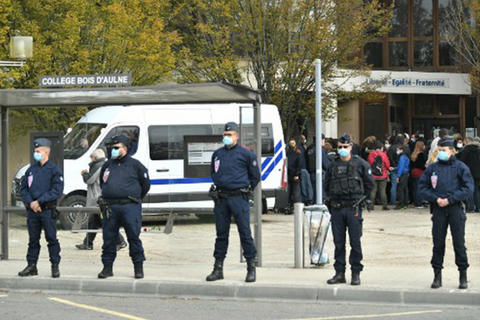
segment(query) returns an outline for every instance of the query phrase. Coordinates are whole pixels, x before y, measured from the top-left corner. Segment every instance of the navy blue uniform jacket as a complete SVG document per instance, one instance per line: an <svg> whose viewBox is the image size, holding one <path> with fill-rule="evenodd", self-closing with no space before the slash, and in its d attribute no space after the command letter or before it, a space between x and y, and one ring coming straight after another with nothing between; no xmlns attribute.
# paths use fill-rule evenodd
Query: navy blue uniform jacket
<svg viewBox="0 0 480 320"><path fill-rule="evenodd" d="M436 203L437 198L447 198L450 205L456 204L461 201L465 201L472 196L474 189L473 181L471 173L469 169L464 163L453 158L447 161L438 161L428 166L419 181L419 191L423 198L432 203ZM432 180L432 176L436 176L436 187L431 183L435 183L435 177Z"/></svg>
<svg viewBox="0 0 480 320"><path fill-rule="evenodd" d="M64 184L62 172L54 163L48 161L42 166L37 162L28 168L21 181L20 192L23 200L26 206L29 207L30 203L34 201L38 201L42 205L48 202L56 201L63 195Z"/></svg>
<svg viewBox="0 0 480 320"><path fill-rule="evenodd" d="M139 200L143 199L150 189L150 181L148 171L141 162L127 155L119 159L110 159L103 165L100 174L100 185L102 189L102 196L106 199L126 199L130 196Z"/></svg>
<svg viewBox="0 0 480 320"><path fill-rule="evenodd" d="M238 190L250 186L254 189L260 180L260 173L256 155L252 152L240 146L236 145L230 149L226 147L223 147L215 151L212 156L211 169L211 176L214 184L221 190L231 191Z"/></svg>

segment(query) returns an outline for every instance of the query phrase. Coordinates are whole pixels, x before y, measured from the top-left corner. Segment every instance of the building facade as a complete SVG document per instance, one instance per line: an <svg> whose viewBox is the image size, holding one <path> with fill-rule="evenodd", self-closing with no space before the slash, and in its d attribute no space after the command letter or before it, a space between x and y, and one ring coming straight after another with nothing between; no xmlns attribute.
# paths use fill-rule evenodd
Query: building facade
<svg viewBox="0 0 480 320"><path fill-rule="evenodd" d="M370 76L351 79L349 85L365 83L374 84L383 95L378 95L378 98L339 102L339 109L336 120L338 134L349 132L360 141L371 134L378 137L405 132L422 134L426 139L430 139L436 134L436 130L444 127L450 129L451 133L459 132L464 136L475 136L479 124L476 117L480 114L477 99L472 93L468 74L461 66L461 60L446 40L448 34L447 21L449 11L455 0L392 0L394 4L392 26L388 35L367 44L364 49L365 60L374 68Z"/></svg>

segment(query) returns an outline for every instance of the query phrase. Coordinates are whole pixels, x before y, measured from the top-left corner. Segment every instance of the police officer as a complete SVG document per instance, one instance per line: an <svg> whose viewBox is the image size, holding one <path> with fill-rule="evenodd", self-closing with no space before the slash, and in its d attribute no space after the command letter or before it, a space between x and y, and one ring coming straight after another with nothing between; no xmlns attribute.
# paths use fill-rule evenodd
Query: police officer
<svg viewBox="0 0 480 320"><path fill-rule="evenodd" d="M251 235L248 192L256 187L260 179L260 172L258 167L256 155L252 152L238 145L238 124L229 121L224 128L223 142L225 146L215 151L212 156L211 169L211 174L217 195L212 197L215 202L214 212L216 223L216 236L214 255L215 260L213 272L205 278L208 282L223 279L223 264L227 252L231 217L234 217L239 233L244 256L247 262L247 271L246 282L252 282L256 281L255 265L256 249Z"/></svg>
<svg viewBox="0 0 480 320"><path fill-rule="evenodd" d="M455 255L455 261L460 274L459 279L459 289L464 289L468 288L466 271L469 266L465 246L465 227L466 217L465 210L462 203L468 200L473 193L474 188L472 176L468 167L462 162L456 160L455 156L454 139L448 136L443 136L438 143L438 160L427 167L419 182L419 193L431 204L432 220L433 253L431 263L434 270L434 279L430 288L438 288L442 286L441 270L443 267L443 263L445 251L445 240L448 226L450 226L452 236Z"/></svg>
<svg viewBox="0 0 480 320"><path fill-rule="evenodd" d="M352 142L350 136L345 134L338 141L338 153L339 157L331 164L327 170L325 180L325 186L331 213L331 222L335 248L335 275L326 282L330 284L345 283L346 253L345 245L346 241L346 230L348 229L351 249L349 260L352 272L351 285L360 285L360 272L364 269L361 263L362 257L363 259L360 239L362 235L362 211L358 201L367 198L373 188L374 182L369 164L358 156L351 154L352 148Z"/></svg>
<svg viewBox="0 0 480 320"><path fill-rule="evenodd" d="M51 276L57 279L60 275L59 267L60 259L60 246L56 234L56 204L58 199L62 196L64 185L63 176L61 170L53 163L49 159L51 148L51 143L48 139L40 138L33 141L34 151L33 155L35 162L27 170L21 182L20 192L27 210L27 223L29 235L29 240L27 256L27 266L24 270L20 271L18 275L22 277L27 276L38 275L37 264L40 248L40 239L42 228L44 229L48 247L51 265Z"/></svg>
<svg viewBox="0 0 480 320"><path fill-rule="evenodd" d="M100 174L100 185L102 189L102 196L108 207L103 213L103 237L104 243L102 249L102 261L104 266L102 271L98 274L98 278L105 278L113 276L112 266L116 256L116 245L120 226L124 227L129 245L129 253L134 265L134 278L144 278L143 267L143 262L145 259L143 246L139 237L142 223L141 201L148 192L150 188L150 182L147 169L137 160L132 158L128 153L128 149L130 142L126 136L120 135L112 138L111 143L111 153L110 158L102 167Z"/></svg>

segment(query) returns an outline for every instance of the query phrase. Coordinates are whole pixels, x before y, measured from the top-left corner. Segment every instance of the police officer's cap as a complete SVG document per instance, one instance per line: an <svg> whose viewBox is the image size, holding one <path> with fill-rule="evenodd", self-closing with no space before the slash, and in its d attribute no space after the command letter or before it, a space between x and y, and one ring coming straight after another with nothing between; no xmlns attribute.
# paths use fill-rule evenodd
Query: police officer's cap
<svg viewBox="0 0 480 320"><path fill-rule="evenodd" d="M439 140L438 145L440 147L454 147L454 139L452 137L448 136L444 136Z"/></svg>
<svg viewBox="0 0 480 320"><path fill-rule="evenodd" d="M127 136L123 135L118 135L113 137L112 136L111 142L112 146L113 144L122 143L124 146L129 147L130 143L130 139Z"/></svg>
<svg viewBox="0 0 480 320"><path fill-rule="evenodd" d="M51 141L49 139L43 138L38 138L34 140L33 145L34 148L41 147L46 147L50 148L51 146Z"/></svg>
<svg viewBox="0 0 480 320"><path fill-rule="evenodd" d="M224 131L234 131L238 132L239 130L239 125L238 127L237 123L233 122L229 122L225 124Z"/></svg>
<svg viewBox="0 0 480 320"><path fill-rule="evenodd" d="M338 142L342 143L343 144L349 144L351 143L351 139L350 135L346 134L344 134L339 138Z"/></svg>

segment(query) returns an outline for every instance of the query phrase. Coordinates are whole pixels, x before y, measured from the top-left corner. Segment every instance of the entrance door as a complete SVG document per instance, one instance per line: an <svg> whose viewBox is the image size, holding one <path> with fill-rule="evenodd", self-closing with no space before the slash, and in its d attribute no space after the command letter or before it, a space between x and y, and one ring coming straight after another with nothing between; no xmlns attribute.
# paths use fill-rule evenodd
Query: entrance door
<svg viewBox="0 0 480 320"><path fill-rule="evenodd" d="M374 136L382 140L387 133L385 120L386 118L386 109L384 103L380 103L376 102L375 103L371 103L365 102L363 110L363 139L369 136Z"/></svg>
<svg viewBox="0 0 480 320"><path fill-rule="evenodd" d="M445 128L449 130L449 134L451 135L460 131L460 123L459 118L414 118L412 123L413 127L413 132L418 132L419 134L423 134L426 140L430 140L434 138L437 134L439 128Z"/></svg>

